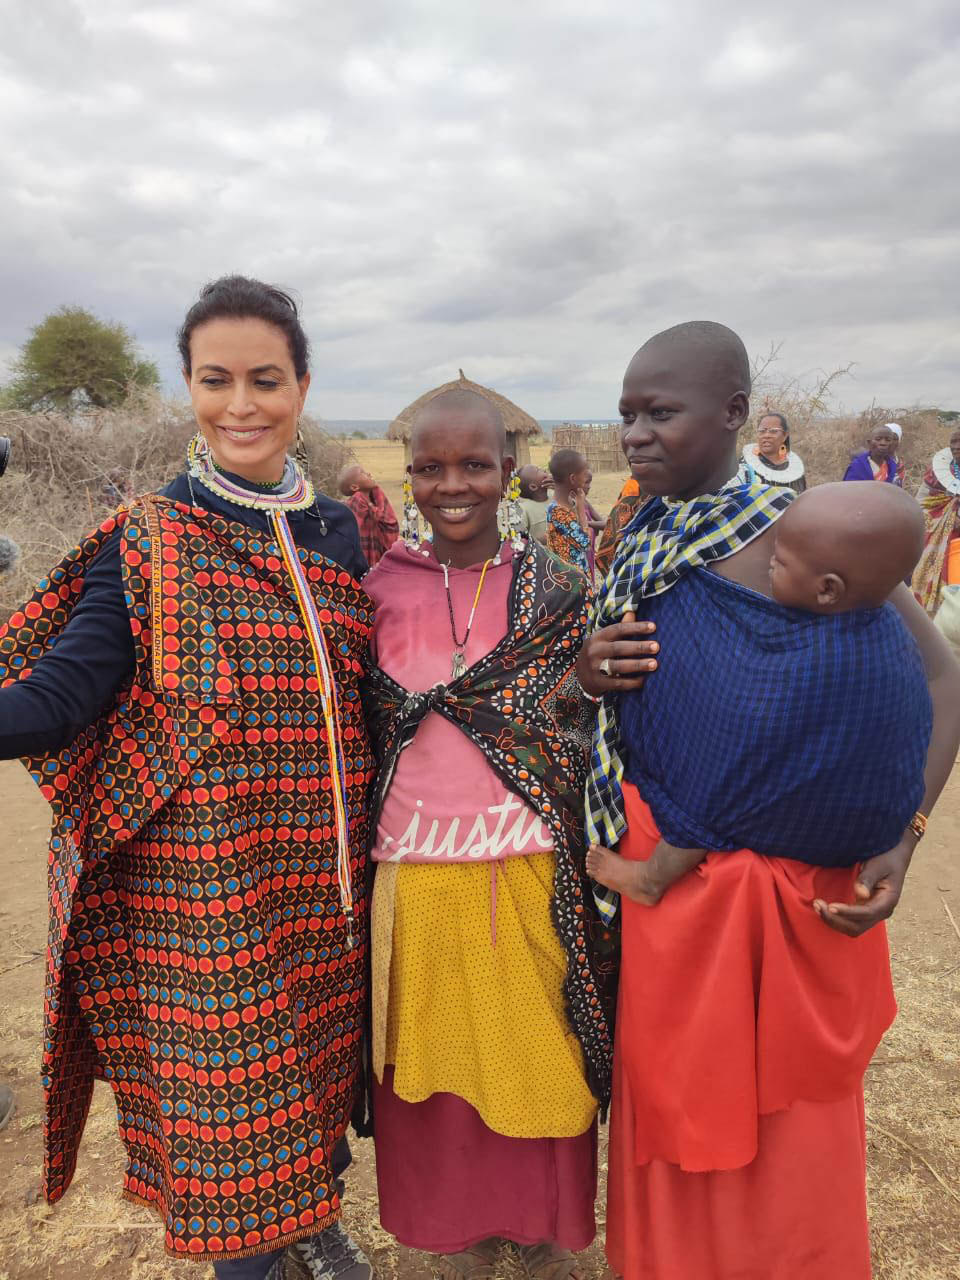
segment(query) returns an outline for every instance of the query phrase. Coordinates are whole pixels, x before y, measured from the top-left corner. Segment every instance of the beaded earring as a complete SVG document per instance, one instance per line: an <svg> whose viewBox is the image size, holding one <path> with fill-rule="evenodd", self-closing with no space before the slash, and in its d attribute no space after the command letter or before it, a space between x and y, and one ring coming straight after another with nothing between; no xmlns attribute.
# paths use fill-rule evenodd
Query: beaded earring
<svg viewBox="0 0 960 1280"><path fill-rule="evenodd" d="M309 457L304 436L298 421L295 449L295 460L305 474L309 473Z"/></svg>
<svg viewBox="0 0 960 1280"><path fill-rule="evenodd" d="M423 555L429 555L429 548L425 546L421 548L421 541L431 542L429 527L425 521L426 533L421 526L421 516L414 500L411 480L409 474L405 474L402 486L402 512L401 537L405 544L413 550L420 550Z"/></svg>
<svg viewBox="0 0 960 1280"><path fill-rule="evenodd" d="M188 470L195 469L202 472L210 471L212 462L209 443L201 432L197 431L188 443L187 452L187 462Z"/></svg>
<svg viewBox="0 0 960 1280"><path fill-rule="evenodd" d="M511 475L497 512L498 530L501 541L509 539L514 552L522 552L524 545L523 534L524 534L522 509L519 504L521 493L518 473L514 471Z"/></svg>

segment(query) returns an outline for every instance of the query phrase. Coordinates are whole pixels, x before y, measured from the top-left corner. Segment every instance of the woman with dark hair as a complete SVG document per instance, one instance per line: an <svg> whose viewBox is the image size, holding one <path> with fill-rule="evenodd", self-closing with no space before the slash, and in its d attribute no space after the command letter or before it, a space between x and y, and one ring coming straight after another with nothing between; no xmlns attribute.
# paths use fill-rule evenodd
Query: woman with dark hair
<svg viewBox="0 0 960 1280"><path fill-rule="evenodd" d="M45 1197L53 1203L69 1186L95 1078L111 1082L128 1159L123 1193L164 1216L167 1248L174 1256L213 1263L218 1280L282 1276L284 1250L317 1280L366 1280L371 1268L340 1227L339 1175L350 1160L344 1137L359 1076L365 986L367 790L372 764L357 687L372 611L357 581L366 569L352 512L315 491L294 454L309 377L307 340L291 297L259 282L235 275L208 285L184 320L178 344L198 426L185 471L163 490L131 501L59 564L0 636L0 756L23 757L54 811L50 863L51 924L45 1019Z"/></svg>
<svg viewBox="0 0 960 1280"><path fill-rule="evenodd" d="M791 451L789 429L786 417L781 412L767 412L758 421L755 442L747 444L743 450L742 461L746 469L758 481L790 489L799 494L806 489L805 467L801 458ZM746 475L744 478L748 483L752 476Z"/></svg>

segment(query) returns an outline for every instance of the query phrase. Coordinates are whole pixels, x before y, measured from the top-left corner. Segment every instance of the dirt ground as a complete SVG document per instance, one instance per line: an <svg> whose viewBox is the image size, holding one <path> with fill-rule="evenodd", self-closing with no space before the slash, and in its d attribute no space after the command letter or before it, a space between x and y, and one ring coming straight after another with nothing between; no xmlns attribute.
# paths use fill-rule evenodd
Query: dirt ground
<svg viewBox="0 0 960 1280"><path fill-rule="evenodd" d="M960 769L956 770L915 860L906 895L891 925L891 940L901 1015L876 1055L867 1077L870 1203L877 1280L960 1280L960 862ZM0 1280L73 1280L76 1275L96 1275L104 1280L156 1280L187 1271L188 1266L165 1259L159 1222L146 1210L127 1204L119 1195L123 1160L109 1088L99 1085L87 1127L75 1181L64 1200L52 1208L36 1200L41 1148L39 1037L46 924L45 857L49 815L43 801L19 763L0 764L0 811L3 827L5 889L0 898L0 1079L14 1085L19 1110L0 1138ZM373 1152L370 1142L357 1142L355 1163L348 1175L345 1223L371 1254L382 1280L423 1280L432 1274L426 1258L397 1247L378 1225ZM387 441L357 442L356 452L399 506L403 448ZM597 476L591 497L599 510L607 510L616 497L622 476ZM607 1276L599 1243L584 1258L590 1280ZM505 1255L499 1273L504 1279L521 1275L515 1261ZM533 460L545 464L550 447L536 446ZM194 1264L197 1277L213 1275L208 1267ZM597 1210L602 1241L603 1202Z"/></svg>

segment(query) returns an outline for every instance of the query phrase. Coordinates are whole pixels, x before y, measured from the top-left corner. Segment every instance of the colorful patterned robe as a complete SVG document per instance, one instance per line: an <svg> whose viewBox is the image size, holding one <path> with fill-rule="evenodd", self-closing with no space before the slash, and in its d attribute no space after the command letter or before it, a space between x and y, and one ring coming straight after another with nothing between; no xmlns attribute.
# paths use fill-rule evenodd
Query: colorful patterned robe
<svg viewBox="0 0 960 1280"><path fill-rule="evenodd" d="M65 626L82 588L85 568L118 525L122 527L122 572L137 660L133 679L99 720L59 753L26 761L55 815L49 855L50 911L43 1069L45 1100L44 1195L53 1203L70 1184L95 1078L111 1082L128 1159L123 1194L163 1213L167 1248L175 1255L214 1259L260 1253L322 1230L340 1215L330 1153L347 1126L357 1091L365 1000L367 791L373 764L359 701L358 678L370 628L370 602L347 571L318 553L299 550L321 617L338 689L358 935L349 950L338 885L329 762L312 650L278 546L260 530L154 496L113 517L56 568L0 634L0 686L26 675Z"/></svg>

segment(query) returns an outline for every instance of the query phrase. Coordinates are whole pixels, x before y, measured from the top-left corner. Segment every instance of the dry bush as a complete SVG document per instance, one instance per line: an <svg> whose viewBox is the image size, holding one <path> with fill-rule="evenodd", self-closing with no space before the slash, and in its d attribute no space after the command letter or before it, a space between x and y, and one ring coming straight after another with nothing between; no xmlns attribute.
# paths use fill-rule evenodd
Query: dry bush
<svg viewBox="0 0 960 1280"><path fill-rule="evenodd" d="M27 597L46 572L87 533L98 526L123 501L141 493L156 491L183 470L187 444L196 427L189 404L151 392L132 396L124 406L71 417L59 413L33 414L15 410L0 412L0 434L12 440L11 467L0 481L0 533L18 542L23 556L14 570L0 577L0 621ZM354 458L349 448L331 438L310 418L302 422L312 478L319 488L336 495L336 477L343 463Z"/></svg>
<svg viewBox="0 0 960 1280"><path fill-rule="evenodd" d="M750 419L742 438L754 440L756 423L770 411L782 412L790 424L791 446L805 461L809 483L818 484L841 479L853 455L865 448L869 434L877 425L896 421L904 430L899 455L906 467L905 487L912 492L917 488L933 454L947 443L950 415L926 408L885 408L874 405L860 414L839 414L833 400L838 387L853 368L849 365L805 379L782 374L776 367L781 348L775 346L754 364L753 377L754 385Z"/></svg>

